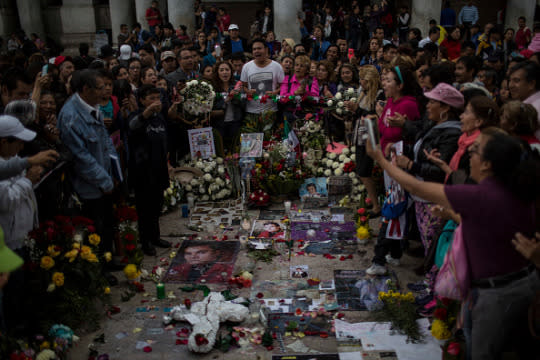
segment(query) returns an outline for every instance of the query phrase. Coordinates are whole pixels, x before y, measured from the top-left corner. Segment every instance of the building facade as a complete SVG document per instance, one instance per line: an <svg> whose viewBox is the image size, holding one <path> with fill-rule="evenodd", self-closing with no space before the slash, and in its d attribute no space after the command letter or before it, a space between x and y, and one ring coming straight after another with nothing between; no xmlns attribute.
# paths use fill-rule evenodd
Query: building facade
<svg viewBox="0 0 540 360"><path fill-rule="evenodd" d="M110 40L115 44L121 23L131 26L136 22L142 23L143 28L147 27L145 12L153 0L0 0L0 32L5 42L12 32L21 28L28 34L37 33L42 38L49 36L64 46L67 54L75 52L80 42L95 44L96 33L107 33ZM488 21L496 22L496 12L506 4L505 27L517 28L517 17L526 16L528 26L532 27L536 6L540 4L540 0L477 0L473 2L479 7L481 25ZM274 18L274 26L277 39L291 37L298 41L300 37L297 18L297 14L302 8L302 0L273 0ZM202 3L214 3L227 9L231 15L232 22L240 24L241 34L247 37L249 33L249 25L255 18L255 12L263 8L265 2L261 0L214 0ZM192 32L195 26L194 7L195 0L159 0L161 14L176 27L181 24L186 25ZM407 3L411 10L411 27L418 27L425 35L430 18L439 20L442 1L430 0L404 0L397 3ZM463 0L452 0L452 6L458 14L460 8L467 3ZM103 35L97 37L102 39Z"/></svg>

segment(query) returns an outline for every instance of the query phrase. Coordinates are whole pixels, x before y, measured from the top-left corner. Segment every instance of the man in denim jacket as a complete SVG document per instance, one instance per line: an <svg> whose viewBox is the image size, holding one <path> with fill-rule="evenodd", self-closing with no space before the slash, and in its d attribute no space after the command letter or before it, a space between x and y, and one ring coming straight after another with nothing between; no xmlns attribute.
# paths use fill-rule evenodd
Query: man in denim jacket
<svg viewBox="0 0 540 360"><path fill-rule="evenodd" d="M68 147L74 156L72 180L74 189L83 203L83 214L95 222L96 230L101 237L100 250L107 251L112 251L113 229L112 201L111 196L114 186L111 165L111 156L117 157L117 153L105 127L98 106L98 102L104 90L104 79L94 70L84 70L74 74L72 82L76 92L64 105L59 115L57 124L62 142ZM105 274L111 285L115 285L117 281L111 274Z"/></svg>

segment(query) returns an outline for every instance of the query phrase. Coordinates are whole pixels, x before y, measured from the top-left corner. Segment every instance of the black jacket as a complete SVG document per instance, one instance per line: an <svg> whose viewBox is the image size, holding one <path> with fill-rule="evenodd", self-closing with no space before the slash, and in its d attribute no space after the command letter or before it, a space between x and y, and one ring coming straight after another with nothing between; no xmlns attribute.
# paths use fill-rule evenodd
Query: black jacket
<svg viewBox="0 0 540 360"><path fill-rule="evenodd" d="M158 188L162 191L169 187L169 181L167 159L167 124L162 114L157 113L147 119L142 116L142 109L132 115L129 122L129 143L130 159L129 157L130 175L134 176L135 182L146 186Z"/></svg>
<svg viewBox="0 0 540 360"><path fill-rule="evenodd" d="M224 41L223 44L223 48L224 54L231 55L232 53L232 46L230 36L227 36ZM247 39L244 38L240 36L239 39L241 40L244 52L249 52L252 50L248 48L248 44Z"/></svg>
<svg viewBox="0 0 540 360"><path fill-rule="evenodd" d="M435 148L441 153L440 158L448 164L452 157L457 150L458 146L458 140L461 135L461 123L457 120L449 120L441 124L432 127L428 132L424 134L420 141L422 142L416 154L416 158L410 172L412 174L421 177L426 181L443 183L446 176L445 172L426 158L424 151L425 149L428 153Z"/></svg>

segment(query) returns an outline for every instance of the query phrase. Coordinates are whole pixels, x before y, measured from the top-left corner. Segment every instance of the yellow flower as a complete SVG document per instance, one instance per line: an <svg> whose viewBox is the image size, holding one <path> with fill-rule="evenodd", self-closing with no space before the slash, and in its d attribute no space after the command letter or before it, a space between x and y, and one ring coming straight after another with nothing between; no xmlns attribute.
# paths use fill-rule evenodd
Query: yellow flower
<svg viewBox="0 0 540 360"><path fill-rule="evenodd" d="M110 287L105 287L104 290L104 294L110 294Z"/></svg>
<svg viewBox="0 0 540 360"><path fill-rule="evenodd" d="M59 255L60 253L60 251L56 250L56 246L54 245L50 245L47 250L48 254L53 258Z"/></svg>
<svg viewBox="0 0 540 360"><path fill-rule="evenodd" d="M112 254L110 252L106 252L104 255L104 257L106 261L106 262L110 262L112 259Z"/></svg>
<svg viewBox="0 0 540 360"><path fill-rule="evenodd" d="M54 266L55 265L55 261L49 256L45 256L41 258L41 263L40 265L43 269L48 270Z"/></svg>
<svg viewBox="0 0 540 360"><path fill-rule="evenodd" d="M96 246L100 243L101 239L99 235L95 233L94 233L90 235L89 236L89 240L90 244Z"/></svg>
<svg viewBox="0 0 540 360"><path fill-rule="evenodd" d="M68 258L69 260L69 262L73 262L76 258L79 252L77 249L73 249L65 254L64 257Z"/></svg>
<svg viewBox="0 0 540 360"><path fill-rule="evenodd" d="M74 250L75 249L80 249L81 247L80 243L76 242L74 242L72 246Z"/></svg>
<svg viewBox="0 0 540 360"><path fill-rule="evenodd" d="M50 343L48 341L44 341L40 346L40 350L47 349L51 348L50 347Z"/></svg>
<svg viewBox="0 0 540 360"><path fill-rule="evenodd" d="M52 277L52 281L54 282L55 286L59 287L64 285L64 274L60 272L55 272Z"/></svg>
<svg viewBox="0 0 540 360"><path fill-rule="evenodd" d="M361 240L364 240L369 238L370 234L369 235L369 230L368 228L364 226L360 226L357 230L357 238Z"/></svg>
<svg viewBox="0 0 540 360"><path fill-rule="evenodd" d="M432 324L431 333L436 339L440 340L444 340L449 339L452 335L447 326L444 322L438 319L435 319Z"/></svg>
<svg viewBox="0 0 540 360"><path fill-rule="evenodd" d="M137 268L136 265L132 264L128 264L124 269L124 273L127 278L127 279L132 280L138 277L140 273Z"/></svg>
<svg viewBox="0 0 540 360"><path fill-rule="evenodd" d="M99 262L99 261L96 255L92 253L88 255L85 259L86 260L89 262L93 262L95 263Z"/></svg>
<svg viewBox="0 0 540 360"><path fill-rule="evenodd" d="M84 245L81 249L81 258L88 260L88 258L92 253L92 249L88 246Z"/></svg>

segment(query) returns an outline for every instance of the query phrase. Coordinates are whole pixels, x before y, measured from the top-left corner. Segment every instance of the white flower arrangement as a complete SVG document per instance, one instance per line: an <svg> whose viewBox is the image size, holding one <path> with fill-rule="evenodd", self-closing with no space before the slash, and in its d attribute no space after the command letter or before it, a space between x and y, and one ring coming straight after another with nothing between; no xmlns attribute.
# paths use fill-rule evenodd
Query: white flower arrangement
<svg viewBox="0 0 540 360"><path fill-rule="evenodd" d="M232 195L233 191L233 185L230 179L225 165L224 159L219 157L215 157L212 159L202 159L193 160L188 157L182 164L184 166L200 168L203 174L200 178L193 178L188 185L186 185L184 189L187 195L192 195L196 199L200 201L214 201L226 199Z"/></svg>
<svg viewBox="0 0 540 360"><path fill-rule="evenodd" d="M178 180L170 180L170 186L164 192L164 200L162 210L162 212L167 212L173 210L178 204L182 198L184 193L184 189L181 184Z"/></svg>
<svg viewBox="0 0 540 360"><path fill-rule="evenodd" d="M345 106L345 102L348 101L355 103L359 100L355 96L355 91L353 88L349 88L342 92L340 91L335 94L334 99L337 101L328 100L326 104L329 110L333 110L339 115L349 112Z"/></svg>
<svg viewBox="0 0 540 360"><path fill-rule="evenodd" d="M352 156L346 156L351 153L351 149L346 147L342 149L341 154L337 154L332 152L327 152L325 157L324 157L319 161L316 169L316 173L320 176L324 176L328 177L333 176L339 176L346 175L353 179L357 176L354 172L355 166Z"/></svg>
<svg viewBox="0 0 540 360"><path fill-rule="evenodd" d="M184 96L183 109L188 113L195 116L209 113L212 109L215 97L212 85L204 81L192 80L187 83L185 88L180 92Z"/></svg>

